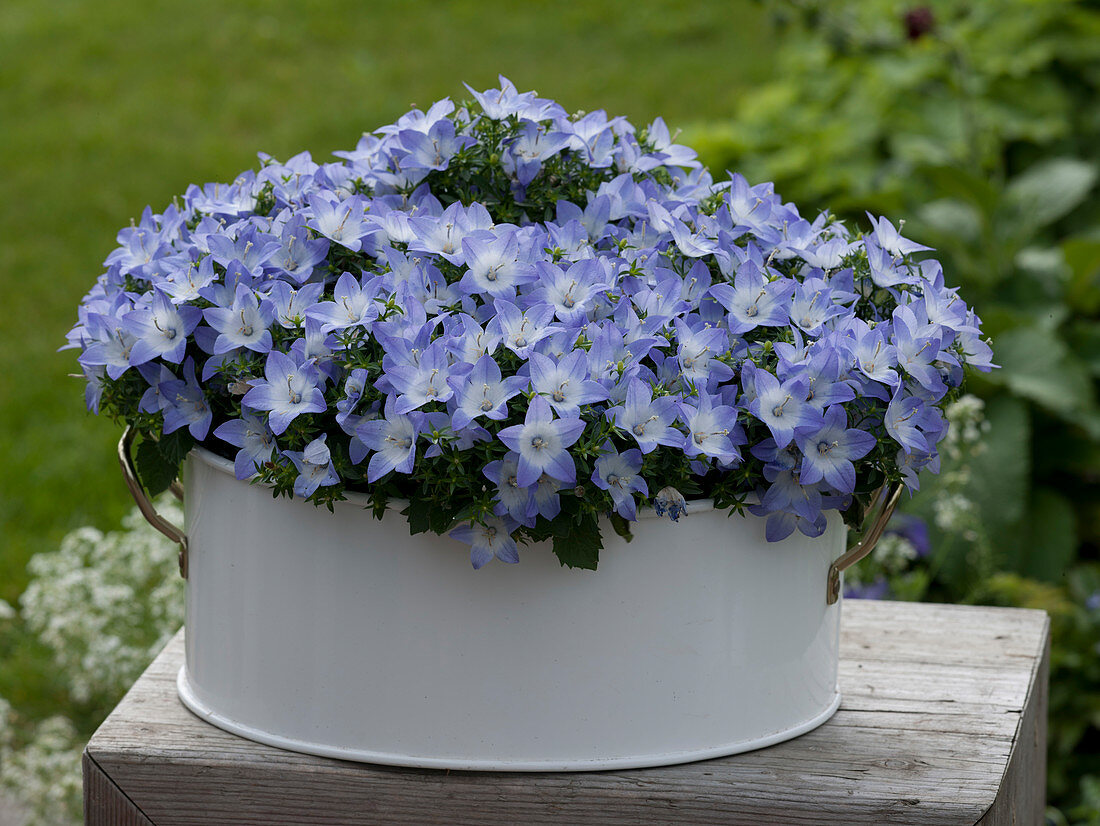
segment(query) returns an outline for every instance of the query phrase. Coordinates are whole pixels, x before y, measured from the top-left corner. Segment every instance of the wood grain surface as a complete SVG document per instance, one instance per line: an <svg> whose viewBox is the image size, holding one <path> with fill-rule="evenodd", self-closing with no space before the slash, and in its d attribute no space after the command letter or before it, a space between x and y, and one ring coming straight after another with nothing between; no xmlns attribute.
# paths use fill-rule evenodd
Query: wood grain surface
<svg viewBox="0 0 1100 826"><path fill-rule="evenodd" d="M935 824L1040 824L1044 803L1048 618L1040 611L849 600L843 607L840 674L842 707L826 725L791 741L745 754L671 767L584 773L491 773L406 769L329 760L262 746L206 724L186 710L175 695L175 679L183 658L183 633L174 638L89 742L86 757L151 825L248 824L607 824ZM87 826L140 823L88 811Z"/></svg>

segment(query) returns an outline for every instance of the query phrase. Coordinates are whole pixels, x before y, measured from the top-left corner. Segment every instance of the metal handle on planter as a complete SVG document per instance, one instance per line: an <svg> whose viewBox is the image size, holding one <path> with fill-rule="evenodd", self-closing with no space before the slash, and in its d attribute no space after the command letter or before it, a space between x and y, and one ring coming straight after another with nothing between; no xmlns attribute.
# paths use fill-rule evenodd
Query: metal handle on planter
<svg viewBox="0 0 1100 826"><path fill-rule="evenodd" d="M137 476L131 452L134 435L133 427L128 426L119 442L118 455L125 483L140 511L152 527L180 546L178 561L181 576L186 579L188 575L188 542L186 534L159 514L145 492ZM170 489L177 498L182 499L182 488L178 482L173 482Z"/></svg>
<svg viewBox="0 0 1100 826"><path fill-rule="evenodd" d="M827 605L835 604L840 596L840 574L844 571L870 554L881 537L900 499L903 487L899 485L890 492L889 496L882 504L875 520L865 533L860 541L832 563L829 567L826 599ZM875 498L879 498L880 492Z"/></svg>

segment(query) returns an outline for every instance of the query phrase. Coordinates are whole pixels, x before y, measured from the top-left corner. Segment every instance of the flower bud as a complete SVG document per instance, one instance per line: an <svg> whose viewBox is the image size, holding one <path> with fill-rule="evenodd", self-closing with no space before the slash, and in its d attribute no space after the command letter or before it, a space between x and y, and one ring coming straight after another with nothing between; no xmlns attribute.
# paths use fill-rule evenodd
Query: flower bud
<svg viewBox="0 0 1100 826"><path fill-rule="evenodd" d="M653 506L655 513L659 516L667 515L674 522L678 521L681 515L686 515L686 501L683 495L673 487L669 486L660 490L653 500Z"/></svg>

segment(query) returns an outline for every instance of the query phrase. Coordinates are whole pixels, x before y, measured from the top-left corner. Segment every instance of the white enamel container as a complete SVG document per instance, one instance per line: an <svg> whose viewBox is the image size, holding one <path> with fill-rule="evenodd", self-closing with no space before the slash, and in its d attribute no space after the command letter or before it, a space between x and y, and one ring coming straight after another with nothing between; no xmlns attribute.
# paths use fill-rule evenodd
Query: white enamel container
<svg viewBox="0 0 1100 826"><path fill-rule="evenodd" d="M474 572L465 544L429 533L410 537L404 516L390 510L380 522L353 496L332 513L299 500L274 499L268 488L236 481L230 462L198 449L185 465L186 530L189 541L185 668L179 673L179 696L192 711L217 726L269 745L342 759L434 768L525 771L590 770L664 765L737 753L786 740L824 723L838 707L837 665L840 604L826 605L825 586L830 563L844 552L846 529L833 511L825 535L813 541L798 534L778 544L765 542L762 519L720 513L698 502L678 524L643 513L628 544L606 527L598 572L562 569L548 545L521 547L519 565L492 563Z"/></svg>

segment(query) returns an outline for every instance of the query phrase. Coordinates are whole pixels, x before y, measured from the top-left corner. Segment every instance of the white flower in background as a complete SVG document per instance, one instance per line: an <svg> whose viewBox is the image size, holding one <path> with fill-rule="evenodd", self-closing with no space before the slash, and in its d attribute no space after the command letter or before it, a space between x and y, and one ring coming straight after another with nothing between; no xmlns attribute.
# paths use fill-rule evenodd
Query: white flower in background
<svg viewBox="0 0 1100 826"><path fill-rule="evenodd" d="M59 550L35 555L27 567L33 579L19 600L28 629L53 649L55 665L68 678L71 695L79 702L120 696L183 623L183 581L176 573L177 546L153 529L135 509L123 521L123 531L106 533L87 527L74 530L63 539ZM182 525L182 511L174 500L164 496L156 505L168 521Z"/></svg>
<svg viewBox="0 0 1100 826"><path fill-rule="evenodd" d="M81 764L83 743L71 721L61 716L53 716L37 725L29 741L17 750L9 744L14 737L10 736L6 745L0 731L0 787L13 794L27 809L27 826L58 826L81 823L82 785ZM0 718L3 718L4 704L0 703Z"/></svg>
<svg viewBox="0 0 1100 826"><path fill-rule="evenodd" d="M944 413L950 425L944 443L944 454L956 462L965 455L971 457L978 455L985 447L983 438L990 426L984 415L985 402L976 396L967 394L946 406Z"/></svg>
<svg viewBox="0 0 1100 826"><path fill-rule="evenodd" d="M27 567L33 578L20 599L21 615L26 628L52 649L55 667L66 677L71 698L78 703L93 703L104 711L110 710L182 624L184 583L176 571L177 546L152 528L135 508L123 521L123 530L106 533L86 526L65 535L58 550L36 554ZM70 720L57 715L32 726L15 724L11 706L0 697L0 786L28 810L28 826L55 826L80 823L82 795L81 756L85 742ZM167 495L155 502L159 512L174 524L183 524L182 509ZM0 621L14 618L17 612L7 603L0 600Z"/></svg>

